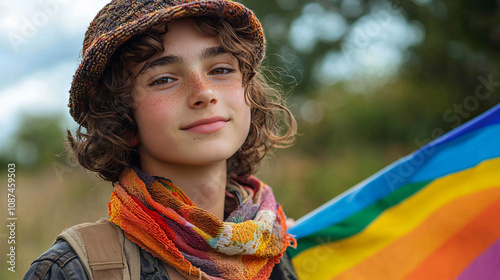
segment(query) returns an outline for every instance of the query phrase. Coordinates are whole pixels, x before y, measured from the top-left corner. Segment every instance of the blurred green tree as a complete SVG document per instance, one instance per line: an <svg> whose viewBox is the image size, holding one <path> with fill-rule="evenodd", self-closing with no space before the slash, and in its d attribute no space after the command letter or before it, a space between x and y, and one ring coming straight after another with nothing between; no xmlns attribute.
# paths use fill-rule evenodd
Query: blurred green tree
<svg viewBox="0 0 500 280"><path fill-rule="evenodd" d="M11 141L0 157L0 162L15 162L18 167L28 169L35 169L49 165L56 160L62 160L57 156L62 154L63 150L64 132L64 127L63 118L58 115L23 115L18 129L13 136Z"/></svg>
<svg viewBox="0 0 500 280"><path fill-rule="evenodd" d="M298 118L302 120L301 126L307 130L311 123L308 119L308 99L314 99L321 103L324 111L315 124L322 118L327 119L320 126L335 129L335 121L350 120L343 125L349 127L349 139L393 140L408 144L419 138L428 138L437 128L447 131L476 116L500 102L499 90L500 44L500 2L493 0L465 1L439 0L388 1L384 0L274 0L270 1L243 1L254 10L263 23L266 32L269 58L266 64L281 67L286 87L291 85L294 90L290 102ZM348 105L350 109L339 119L333 109ZM319 136L330 140L336 136L323 132ZM366 95L361 97L345 96L353 93ZM322 142L322 139L309 138L309 142ZM336 103L341 95L342 103Z"/></svg>
<svg viewBox="0 0 500 280"><path fill-rule="evenodd" d="M487 80L490 74L497 78L500 62L500 3L495 0L464 1L438 0L389 1L385 0L274 0L270 1L242 1L254 10L263 23L267 37L269 64L281 66L298 81L297 94L314 95L323 85L358 78L355 74L368 69L351 69L353 65L367 68L376 67L368 71L377 78L382 74L395 75L393 71L383 70L393 64L401 71L395 73L409 79L427 83L448 84L459 90L441 93L453 95L460 100L474 92L481 76ZM483 109L497 103L499 99L495 97L487 100L479 106ZM340 69L327 63L336 63ZM385 67L380 67L380 63L386 63ZM366 60L359 65L359 60ZM380 57L368 57L374 55Z"/></svg>

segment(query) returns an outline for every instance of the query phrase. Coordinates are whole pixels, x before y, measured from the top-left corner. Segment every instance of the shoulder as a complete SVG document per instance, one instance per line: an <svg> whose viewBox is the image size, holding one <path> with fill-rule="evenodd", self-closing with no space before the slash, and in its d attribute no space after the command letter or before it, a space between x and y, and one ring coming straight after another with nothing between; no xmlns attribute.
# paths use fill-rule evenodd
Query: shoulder
<svg viewBox="0 0 500 280"><path fill-rule="evenodd" d="M88 279L84 268L79 258L71 246L65 240L59 240L54 244L45 252L33 262L24 277L24 279L57 279L86 280Z"/></svg>
<svg viewBox="0 0 500 280"><path fill-rule="evenodd" d="M84 267L76 252L67 241L60 239L33 262L26 273L23 279L57 280L61 279L66 280L88 280ZM138 251L140 260L140 279L170 280L168 273L162 265L160 265L160 261L142 248L138 247Z"/></svg>

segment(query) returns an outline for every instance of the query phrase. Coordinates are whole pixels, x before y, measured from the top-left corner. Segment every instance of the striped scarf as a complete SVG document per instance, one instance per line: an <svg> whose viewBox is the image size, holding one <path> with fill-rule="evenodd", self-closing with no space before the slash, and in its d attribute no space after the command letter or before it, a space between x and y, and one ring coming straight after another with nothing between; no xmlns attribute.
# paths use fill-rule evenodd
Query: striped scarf
<svg viewBox="0 0 500 280"><path fill-rule="evenodd" d="M285 218L282 208L275 200L271 188L254 177L236 178L237 182L245 187L250 197L240 205L223 221L207 211L197 207L182 191L167 179L150 176L135 168L124 171L112 194L108 204L110 220L121 228L130 240L174 268L189 279L268 279L274 266L287 248L295 241L286 233Z"/></svg>

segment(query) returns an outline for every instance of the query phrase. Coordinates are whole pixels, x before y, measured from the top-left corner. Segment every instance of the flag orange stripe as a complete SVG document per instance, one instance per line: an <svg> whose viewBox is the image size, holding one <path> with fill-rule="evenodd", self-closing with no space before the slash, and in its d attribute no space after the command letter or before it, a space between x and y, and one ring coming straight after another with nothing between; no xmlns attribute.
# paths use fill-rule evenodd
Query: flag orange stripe
<svg viewBox="0 0 500 280"><path fill-rule="evenodd" d="M454 234L450 239L439 248L404 279L454 279L477 257L497 240L500 236L500 227L497 226L500 219L500 199L497 199L493 204L488 207L481 213L459 231ZM478 239L478 229L482 231Z"/></svg>
<svg viewBox="0 0 500 280"><path fill-rule="evenodd" d="M400 238L370 257L333 278L337 280L344 279L352 279L368 277L371 279L400 279L411 271L429 255L443 244L446 240L470 221L488 206L500 198L500 188L492 188L458 198L444 205L433 213L417 227L413 230ZM401 252L411 252L411 254L406 254L402 257ZM413 218L408 215L408 219Z"/></svg>

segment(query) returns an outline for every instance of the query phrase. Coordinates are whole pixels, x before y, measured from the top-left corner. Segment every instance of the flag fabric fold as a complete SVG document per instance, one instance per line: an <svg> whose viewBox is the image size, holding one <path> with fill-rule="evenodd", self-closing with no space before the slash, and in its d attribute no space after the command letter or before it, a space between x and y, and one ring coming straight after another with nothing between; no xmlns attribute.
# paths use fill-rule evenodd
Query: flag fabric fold
<svg viewBox="0 0 500 280"><path fill-rule="evenodd" d="M297 221L289 232L297 237L297 249L290 250L299 279L385 279L500 279L500 104L487 112L431 142L409 155L395 162Z"/></svg>

